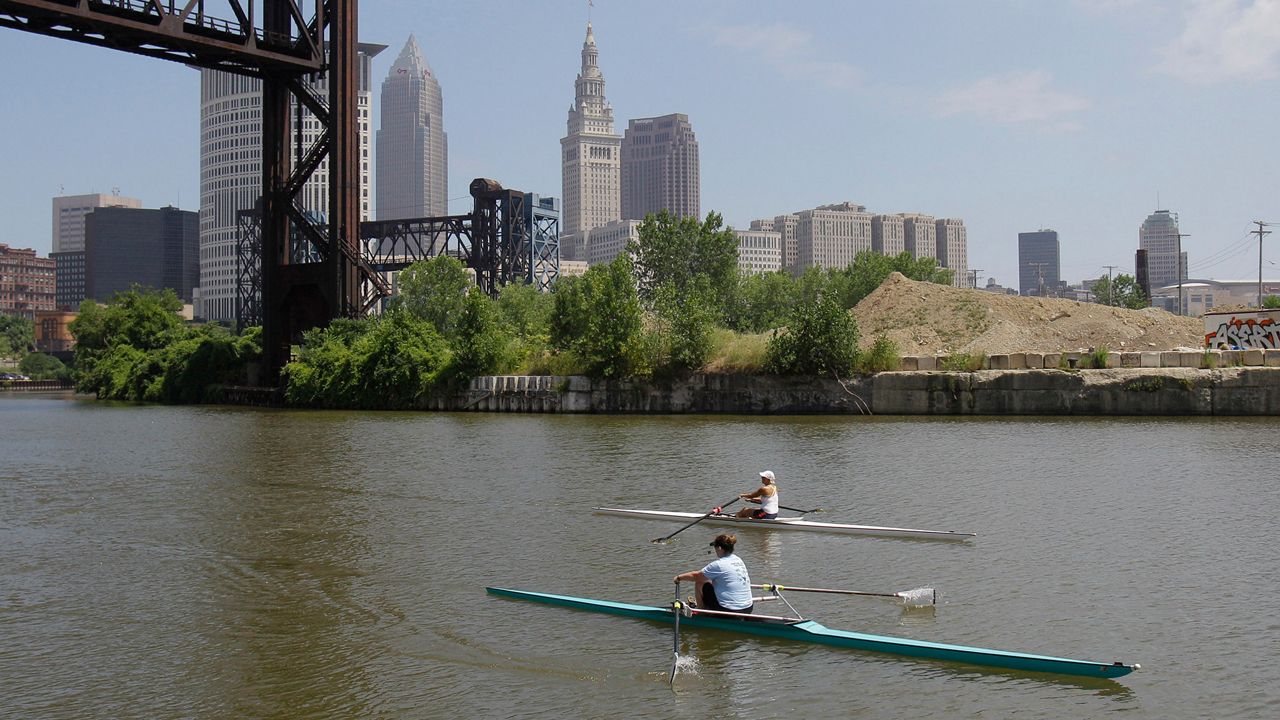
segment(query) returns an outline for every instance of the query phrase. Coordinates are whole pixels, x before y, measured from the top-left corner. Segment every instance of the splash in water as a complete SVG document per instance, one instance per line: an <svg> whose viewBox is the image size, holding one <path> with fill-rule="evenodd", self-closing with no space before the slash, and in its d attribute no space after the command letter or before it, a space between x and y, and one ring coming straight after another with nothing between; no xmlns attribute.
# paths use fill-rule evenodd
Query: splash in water
<svg viewBox="0 0 1280 720"><path fill-rule="evenodd" d="M925 606L934 605L936 601L936 592L933 588L923 587L896 593L903 601L906 606Z"/></svg>

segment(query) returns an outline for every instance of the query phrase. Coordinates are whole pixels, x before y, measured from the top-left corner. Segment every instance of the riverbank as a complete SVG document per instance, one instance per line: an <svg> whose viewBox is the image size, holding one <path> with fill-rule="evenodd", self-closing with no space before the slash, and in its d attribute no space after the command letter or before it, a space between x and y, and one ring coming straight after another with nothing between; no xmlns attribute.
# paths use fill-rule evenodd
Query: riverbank
<svg viewBox="0 0 1280 720"><path fill-rule="evenodd" d="M790 414L979 415L1176 415L1280 415L1280 367L1234 367L1219 369L1170 367L1073 370L980 370L972 372L909 371L884 373L842 381L833 379L734 375L695 375L683 380L662 382L594 381L584 377L494 376L475 378L465 392L424 402L423 409L531 413L672 414L721 413L751 415Z"/></svg>

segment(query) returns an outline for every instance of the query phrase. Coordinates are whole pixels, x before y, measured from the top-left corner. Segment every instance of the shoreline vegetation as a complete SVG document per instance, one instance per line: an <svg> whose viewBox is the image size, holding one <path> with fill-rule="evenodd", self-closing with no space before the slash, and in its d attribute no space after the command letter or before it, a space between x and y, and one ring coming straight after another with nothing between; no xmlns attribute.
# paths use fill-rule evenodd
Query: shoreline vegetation
<svg viewBox="0 0 1280 720"><path fill-rule="evenodd" d="M714 211L704 219L678 218L665 212L647 217L639 227L639 239L610 264L593 266L583 276L562 278L549 294L521 284L507 285L495 299L482 294L458 259L442 256L419 262L400 273L399 292L382 314L360 319L341 319L305 333L282 374L282 396L289 407L413 409L432 396L464 390L472 378L493 375L580 375L596 380L670 381L700 372L841 378L899 368L898 349L884 337L862 350L857 322L848 311L895 271L915 280L949 284L953 275L930 258L916 259L906 252L892 258L866 251L843 269L811 268L798 278L782 271L751 276L738 271L737 238ZM75 375L77 390L107 399L170 403L221 402L225 387L253 385L261 358L261 328L250 328L238 335L218 325L187 326L175 315L181 304L173 292L137 288L121 294L105 307L87 301L70 327L77 340Z"/></svg>

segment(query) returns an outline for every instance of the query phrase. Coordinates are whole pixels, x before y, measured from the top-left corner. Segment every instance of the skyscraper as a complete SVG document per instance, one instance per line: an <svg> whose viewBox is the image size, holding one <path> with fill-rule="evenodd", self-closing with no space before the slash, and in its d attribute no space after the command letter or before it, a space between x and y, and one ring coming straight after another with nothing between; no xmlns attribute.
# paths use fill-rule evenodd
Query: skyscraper
<svg viewBox="0 0 1280 720"><path fill-rule="evenodd" d="M623 218L641 220L648 214L666 210L676 217L700 217L700 189L698 145L687 114L670 114L664 116L630 120L621 143L621 212Z"/></svg>
<svg viewBox="0 0 1280 720"><path fill-rule="evenodd" d="M261 82L257 79L204 68L201 72L200 219L200 287L195 299L195 315L208 320L234 321L236 316L237 266L237 220L239 211L253 209L262 192L261 137ZM370 219L371 160L370 155L371 59L387 46L362 43L358 45L358 128L360 148L360 198L361 220ZM328 159L323 160L297 197L305 210L324 217L328 208ZM319 138L322 130L310 112L303 107L301 137L304 152ZM309 82L316 93L326 98L329 92L326 75ZM289 115L296 121L297 103Z"/></svg>
<svg viewBox="0 0 1280 720"><path fill-rule="evenodd" d="M84 293L87 298L107 303L117 293L127 291L135 284L160 289L171 289L185 302L191 302L193 290L198 280L198 213L172 207L145 209L116 207L98 209L86 216Z"/></svg>
<svg viewBox="0 0 1280 720"><path fill-rule="evenodd" d="M114 193L110 195L94 194L54 197L52 203L52 249L50 256L55 263L57 306L64 308L77 308L85 298L85 217L96 209L110 207L141 208L141 200L124 196Z"/></svg>
<svg viewBox="0 0 1280 720"><path fill-rule="evenodd" d="M1140 228L1139 241L1139 249L1147 250L1148 271L1150 284L1153 289L1177 284L1179 280L1179 266L1182 271L1181 275L1185 280L1186 274L1187 255L1184 251L1179 258L1179 219L1177 214L1166 210L1157 210L1144 220Z"/></svg>
<svg viewBox="0 0 1280 720"><path fill-rule="evenodd" d="M447 135L443 129L443 101L439 82L424 58L415 37L411 35L381 85L381 124L376 135L376 219L382 220L448 215L447 198Z"/></svg>
<svg viewBox="0 0 1280 720"><path fill-rule="evenodd" d="M1019 255L1019 290L1021 295L1052 295L1058 286L1060 278L1060 250L1058 233L1050 228L1032 232L1018 233Z"/></svg>
<svg viewBox="0 0 1280 720"><path fill-rule="evenodd" d="M621 137L614 133L613 112L605 97L605 79L598 66L598 53L591 24L589 22L581 54L581 68L575 83L575 100L568 113L567 135L561 139L563 207L561 250L572 259L582 259L586 256L579 251L586 232L593 228L621 219L620 196L620 153Z"/></svg>
<svg viewBox="0 0 1280 720"><path fill-rule="evenodd" d="M967 266L967 230L962 219L956 218L940 218L935 221L935 233L937 252L937 259L940 267L953 270L952 285L958 287L965 288L970 287L970 279Z"/></svg>

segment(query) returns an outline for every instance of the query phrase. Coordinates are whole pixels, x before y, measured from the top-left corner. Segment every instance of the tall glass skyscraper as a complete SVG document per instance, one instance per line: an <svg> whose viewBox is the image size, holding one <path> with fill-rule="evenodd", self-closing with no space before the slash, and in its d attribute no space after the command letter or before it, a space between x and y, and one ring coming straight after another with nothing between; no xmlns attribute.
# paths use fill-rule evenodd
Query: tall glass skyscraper
<svg viewBox="0 0 1280 720"><path fill-rule="evenodd" d="M440 84L424 57L415 37L411 34L381 86L381 123L376 135L376 219L382 220L448 215L447 199L448 163L447 136L443 128L443 102Z"/></svg>
<svg viewBox="0 0 1280 720"><path fill-rule="evenodd" d="M1056 294L1060 279L1060 248L1058 234L1055 230L1042 229L1034 232L1018 233L1019 255L1019 294L1026 296L1051 296Z"/></svg>

